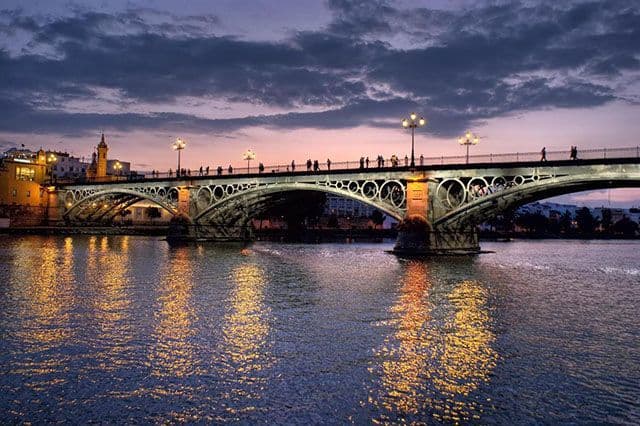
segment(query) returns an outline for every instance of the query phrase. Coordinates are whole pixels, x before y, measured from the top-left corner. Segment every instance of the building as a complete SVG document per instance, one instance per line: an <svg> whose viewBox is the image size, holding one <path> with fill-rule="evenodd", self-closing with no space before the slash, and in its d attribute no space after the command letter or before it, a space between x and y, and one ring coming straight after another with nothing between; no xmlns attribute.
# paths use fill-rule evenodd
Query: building
<svg viewBox="0 0 640 426"><path fill-rule="evenodd" d="M47 187L41 186L51 179L51 171L46 152L42 149L35 153L24 149L6 152L0 162L0 217L9 219L9 226L33 225L40 224L44 216L48 200Z"/></svg>
<svg viewBox="0 0 640 426"><path fill-rule="evenodd" d="M107 175L107 159L108 147L105 141L104 132L101 136L101 140L97 147L97 152L92 153L92 161L87 170L86 173L87 178L92 179L98 180L105 179Z"/></svg>
<svg viewBox="0 0 640 426"><path fill-rule="evenodd" d="M65 152L47 152L47 156L53 154L56 158L51 167L54 180L77 179L85 177L90 164L79 158L72 156Z"/></svg>
<svg viewBox="0 0 640 426"><path fill-rule="evenodd" d="M376 209L368 205L355 200L332 195L327 195L327 199L324 212L327 215L335 214L339 217L364 218L369 218L373 212Z"/></svg>

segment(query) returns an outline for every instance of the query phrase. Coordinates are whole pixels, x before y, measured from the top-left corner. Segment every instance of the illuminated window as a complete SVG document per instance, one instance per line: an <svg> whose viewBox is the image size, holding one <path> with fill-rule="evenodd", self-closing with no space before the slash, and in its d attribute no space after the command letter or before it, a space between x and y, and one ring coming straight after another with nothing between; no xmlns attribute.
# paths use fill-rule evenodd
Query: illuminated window
<svg viewBox="0 0 640 426"><path fill-rule="evenodd" d="M26 193L26 197L30 197L30 190L27 190Z"/></svg>
<svg viewBox="0 0 640 426"><path fill-rule="evenodd" d="M15 197L17 196L17 189L14 188L12 191L12 196Z"/></svg>
<svg viewBox="0 0 640 426"><path fill-rule="evenodd" d="M31 167L20 166L16 166L16 180L33 181L35 176L35 169Z"/></svg>

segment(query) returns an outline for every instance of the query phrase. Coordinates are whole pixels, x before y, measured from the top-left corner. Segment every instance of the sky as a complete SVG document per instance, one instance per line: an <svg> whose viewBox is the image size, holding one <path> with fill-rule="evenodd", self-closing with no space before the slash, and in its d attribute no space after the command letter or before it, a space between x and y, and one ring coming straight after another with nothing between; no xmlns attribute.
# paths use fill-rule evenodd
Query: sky
<svg viewBox="0 0 640 426"><path fill-rule="evenodd" d="M399 124L412 110L427 118L428 124L416 133L416 155L434 156L463 154L456 139L468 129L482 137L472 154L558 150L639 146L640 129L640 3L636 0L596 1L550 1L258 0L238 1L106 0L101 1L3 0L0 6L0 151L22 144L89 157L103 132L110 147L109 157L132 162L132 170L175 169L176 157L170 146L177 136L188 141L182 156L183 167L242 165L242 153L251 148L265 165L313 159L340 161L394 154L402 157L410 151L410 136ZM640 190L621 189L568 195L555 200L588 205L640 206Z"/></svg>

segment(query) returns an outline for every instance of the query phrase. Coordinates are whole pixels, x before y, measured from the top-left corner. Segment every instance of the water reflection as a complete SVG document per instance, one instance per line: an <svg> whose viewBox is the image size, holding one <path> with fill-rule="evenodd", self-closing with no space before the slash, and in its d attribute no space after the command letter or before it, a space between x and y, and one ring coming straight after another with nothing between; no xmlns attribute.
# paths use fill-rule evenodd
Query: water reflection
<svg viewBox="0 0 640 426"><path fill-rule="evenodd" d="M25 308L25 317L29 320L20 335L24 339L45 347L70 337L72 331L69 326L70 312L74 302L74 294L72 284L75 280L74 270L73 239L69 237L64 239L62 247L56 244L56 240L48 239L40 248L41 258L39 263L29 262L20 265L26 269L22 273L26 276L30 276L29 282L31 286L28 304ZM23 247L28 251L33 247Z"/></svg>
<svg viewBox="0 0 640 426"><path fill-rule="evenodd" d="M196 357L197 349L191 339L195 333L193 325L197 318L191 303L193 280L194 261L192 251L184 246L168 252L168 258L164 263L164 267L160 272L160 281L158 301L159 309L156 313L156 323L154 335L156 341L155 349L150 356L154 376L175 377L185 377L198 371L198 365Z"/></svg>
<svg viewBox="0 0 640 426"><path fill-rule="evenodd" d="M483 406L470 395L481 383L487 380L495 365L497 354L492 346L495 338L489 327L490 318L486 311L487 295L477 281L462 281L443 297L434 291L432 274L425 263L415 261L406 264L399 298L391 311L400 317L394 322L395 331L376 354L380 364L371 368L371 372L380 375L379 389L372 390L368 401L381 411L378 422L423 420L428 415L437 420L458 422L478 419Z"/></svg>
<svg viewBox="0 0 640 426"><path fill-rule="evenodd" d="M266 281L264 271L259 265L249 262L237 266L233 269L231 275L234 285L230 301L230 307L223 323L223 344L224 352L220 355L223 363L222 374L231 382L236 384L229 389L227 397L238 404L230 404L228 411L235 414L241 412L245 413L253 411L257 408L252 401L260 399L263 394L268 375L263 371L273 365L273 358L267 338L270 330L268 320L270 313L269 309L264 303L264 289Z"/></svg>
<svg viewBox="0 0 640 426"><path fill-rule="evenodd" d="M121 237L116 239L107 236L97 237L93 236L89 241L86 275L88 283L94 283L91 289L91 302L95 316L96 336L96 344L104 350L97 354L102 359L110 359L100 368L113 369L121 367L127 363L128 358L122 355L127 349L127 344L132 338L133 331L129 319L131 300L129 292L129 271L130 265L128 236ZM117 243L118 247L111 247Z"/></svg>

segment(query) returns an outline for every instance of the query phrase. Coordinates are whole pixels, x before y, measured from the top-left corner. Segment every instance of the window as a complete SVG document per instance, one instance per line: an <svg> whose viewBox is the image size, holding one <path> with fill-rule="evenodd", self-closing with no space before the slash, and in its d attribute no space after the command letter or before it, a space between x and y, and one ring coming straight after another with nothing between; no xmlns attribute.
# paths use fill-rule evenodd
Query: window
<svg viewBox="0 0 640 426"><path fill-rule="evenodd" d="M12 196L15 197L17 196L17 189L14 188L12 191Z"/></svg>
<svg viewBox="0 0 640 426"><path fill-rule="evenodd" d="M33 181L35 176L35 169L31 167L21 166L17 166L16 169L16 180Z"/></svg>
<svg viewBox="0 0 640 426"><path fill-rule="evenodd" d="M30 195L31 191L29 190L27 190L26 193L26 197L30 197Z"/></svg>

